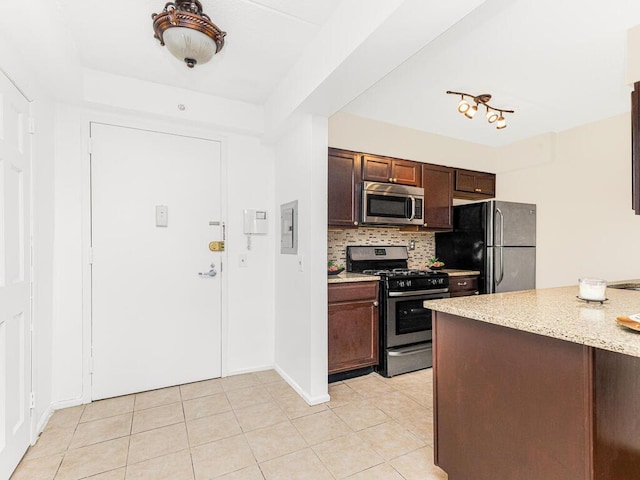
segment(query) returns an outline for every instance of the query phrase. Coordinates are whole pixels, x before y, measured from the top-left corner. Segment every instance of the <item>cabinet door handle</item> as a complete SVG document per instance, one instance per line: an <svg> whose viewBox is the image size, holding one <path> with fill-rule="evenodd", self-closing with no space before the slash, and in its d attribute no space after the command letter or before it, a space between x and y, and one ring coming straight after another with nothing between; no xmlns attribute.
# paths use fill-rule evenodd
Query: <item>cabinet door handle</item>
<svg viewBox="0 0 640 480"><path fill-rule="evenodd" d="M379 304L379 302L378 301L374 301L373 304L373 306L377 307Z"/></svg>
<svg viewBox="0 0 640 480"><path fill-rule="evenodd" d="M394 179L393 178L389 178L389 182L393 183Z"/></svg>
<svg viewBox="0 0 640 480"><path fill-rule="evenodd" d="M466 280L465 282L458 282L457 285L460 286L466 286L467 284Z"/></svg>
<svg viewBox="0 0 640 480"><path fill-rule="evenodd" d="M483 190L479 188L475 188L475 192L481 193L482 191Z"/></svg>
<svg viewBox="0 0 640 480"><path fill-rule="evenodd" d="M360 222L354 221L353 224L357 226L359 223Z"/></svg>

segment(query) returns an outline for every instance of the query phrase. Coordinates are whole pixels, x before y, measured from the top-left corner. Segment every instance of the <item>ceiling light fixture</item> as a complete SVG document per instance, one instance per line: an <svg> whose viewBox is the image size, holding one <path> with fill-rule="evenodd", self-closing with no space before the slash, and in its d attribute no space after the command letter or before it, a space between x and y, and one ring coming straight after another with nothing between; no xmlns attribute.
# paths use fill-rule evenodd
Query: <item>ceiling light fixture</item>
<svg viewBox="0 0 640 480"><path fill-rule="evenodd" d="M481 105L485 106L486 110L486 119L491 124L496 123L496 129L504 129L507 125L502 113L514 113L514 110L503 109L493 107L488 104L492 97L490 94L483 94L475 96L464 92L447 91L446 94L460 95L461 99L458 105L457 110L471 120L478 111L478 106ZM475 106L466 101L465 97L470 98L475 104Z"/></svg>
<svg viewBox="0 0 640 480"><path fill-rule="evenodd" d="M170 52L177 58L184 61L190 69L197 64L204 64L223 48L226 33L219 29L203 11L202 3L198 0L177 0L173 2L168 2L161 13L152 14L154 32L161 45L166 45Z"/></svg>

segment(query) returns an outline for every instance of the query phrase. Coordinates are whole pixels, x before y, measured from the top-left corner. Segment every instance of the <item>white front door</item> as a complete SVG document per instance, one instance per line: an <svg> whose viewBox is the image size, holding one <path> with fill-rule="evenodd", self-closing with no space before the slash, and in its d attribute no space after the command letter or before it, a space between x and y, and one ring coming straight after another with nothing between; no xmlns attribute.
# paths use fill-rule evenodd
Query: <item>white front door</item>
<svg viewBox="0 0 640 480"><path fill-rule="evenodd" d="M209 251L209 241L222 240L220 180L220 143L215 141L123 127L91 123L92 250L92 343L93 349L92 400L217 377L221 376L221 253ZM216 276L198 275L211 271L217 272Z"/></svg>
<svg viewBox="0 0 640 480"><path fill-rule="evenodd" d="M29 103L6 77L0 72L0 478L8 478L28 447L30 439L31 345L30 293L31 289L30 216L30 137L28 133Z"/></svg>

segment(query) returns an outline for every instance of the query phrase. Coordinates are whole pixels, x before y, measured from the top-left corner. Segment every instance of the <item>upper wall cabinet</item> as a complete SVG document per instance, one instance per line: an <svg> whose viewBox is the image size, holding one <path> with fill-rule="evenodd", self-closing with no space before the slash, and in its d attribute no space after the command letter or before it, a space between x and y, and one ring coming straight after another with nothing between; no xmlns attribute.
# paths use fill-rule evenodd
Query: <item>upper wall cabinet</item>
<svg viewBox="0 0 640 480"><path fill-rule="evenodd" d="M452 229L452 223L453 170L449 167L427 164L422 165L422 172L424 191L424 226L428 229Z"/></svg>
<svg viewBox="0 0 640 480"><path fill-rule="evenodd" d="M363 180L368 181L391 183L395 183L421 187L422 177L421 163L405 160L386 157L367 155L362 155L362 174Z"/></svg>
<svg viewBox="0 0 640 480"><path fill-rule="evenodd" d="M361 180L361 167L359 154L352 152L337 149L329 148L328 161L328 226L352 227L357 226L359 218L359 204L357 196L358 185Z"/></svg>
<svg viewBox="0 0 640 480"><path fill-rule="evenodd" d="M495 197L495 174L459 169L455 169L454 180L454 188L453 197L461 199L478 200L486 199Z"/></svg>

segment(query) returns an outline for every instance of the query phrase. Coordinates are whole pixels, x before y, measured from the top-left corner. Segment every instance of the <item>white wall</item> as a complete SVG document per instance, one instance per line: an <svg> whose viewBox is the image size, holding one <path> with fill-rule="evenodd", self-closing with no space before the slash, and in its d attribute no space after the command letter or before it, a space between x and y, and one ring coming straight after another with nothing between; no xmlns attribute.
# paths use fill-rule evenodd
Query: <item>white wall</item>
<svg viewBox="0 0 640 480"><path fill-rule="evenodd" d="M595 276L610 280L631 279L639 277L640 253L636 245L640 234L640 216L635 216L631 208L631 175L630 116L625 114L558 133L548 133L503 147L492 148L373 121L340 113L329 120L329 146L374 153L420 161L497 173L497 199L538 204L537 219L537 284L539 288L575 284L580 276Z"/></svg>
<svg viewBox="0 0 640 480"><path fill-rule="evenodd" d="M277 141L276 148L276 209L282 204L298 200L298 255L280 254L280 246L276 244L275 293L276 302L275 323L276 368L309 404L316 404L328 400L327 387L327 294L326 271L327 233L327 126L326 119L309 115L301 115L295 118L294 126ZM301 260L303 265L303 271L298 267Z"/></svg>
<svg viewBox="0 0 640 480"><path fill-rule="evenodd" d="M626 114L557 133L550 155L540 155L540 163L497 176L499 197L506 200L530 201L538 205L537 283L539 288L576 284L579 277L593 276L610 280L634 279L640 277L640 251L637 246L640 235L640 216L634 215L631 206L631 159L630 116ZM525 154L530 148L524 141L511 146L510 154L517 157L519 147Z"/></svg>

